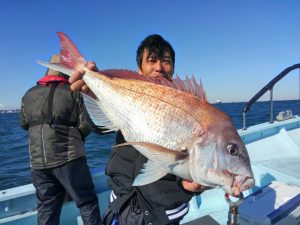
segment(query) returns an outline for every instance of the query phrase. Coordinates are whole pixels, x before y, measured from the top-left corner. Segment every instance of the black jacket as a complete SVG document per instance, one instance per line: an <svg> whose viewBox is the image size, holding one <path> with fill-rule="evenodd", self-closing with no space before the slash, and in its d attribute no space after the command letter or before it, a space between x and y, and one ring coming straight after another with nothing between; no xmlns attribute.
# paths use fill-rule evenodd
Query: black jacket
<svg viewBox="0 0 300 225"><path fill-rule="evenodd" d="M90 133L91 129L90 121L83 104L82 98L79 92L71 92L69 84L47 85L37 85L27 91L27 92L22 99L20 118L20 123L23 129L29 130L29 144L30 160L32 168L37 169L52 168L63 164L74 159L84 156L84 138Z"/></svg>
<svg viewBox="0 0 300 225"><path fill-rule="evenodd" d="M112 211L116 213L126 204L129 204L128 199L135 195L136 195L141 209L144 214L146 224L150 223L160 225L167 224L169 221L166 210L174 209L188 202L193 197L193 193L184 190L181 184L181 180L176 176L169 174L155 182L147 185L136 187L132 187L133 179L138 175L143 164L147 162L147 159L134 148L130 146L126 146L112 150L111 156L106 169L106 173L109 177L108 184L112 189L117 198L112 202L111 207ZM125 142L122 134L118 131L117 138L117 144Z"/></svg>

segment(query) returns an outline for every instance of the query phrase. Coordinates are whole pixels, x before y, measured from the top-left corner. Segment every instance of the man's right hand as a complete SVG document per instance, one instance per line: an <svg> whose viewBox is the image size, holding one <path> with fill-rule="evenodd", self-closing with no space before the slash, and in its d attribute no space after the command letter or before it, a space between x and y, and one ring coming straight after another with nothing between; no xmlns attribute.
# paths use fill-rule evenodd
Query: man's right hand
<svg viewBox="0 0 300 225"><path fill-rule="evenodd" d="M74 91L81 91L89 95L94 98L96 98L96 96L94 94L85 83L82 78L85 72L84 70L80 70L74 72L69 79L69 81L71 84L71 90ZM91 61L90 60L87 64L87 68L93 71L97 72L98 70L97 66L96 66L95 62Z"/></svg>

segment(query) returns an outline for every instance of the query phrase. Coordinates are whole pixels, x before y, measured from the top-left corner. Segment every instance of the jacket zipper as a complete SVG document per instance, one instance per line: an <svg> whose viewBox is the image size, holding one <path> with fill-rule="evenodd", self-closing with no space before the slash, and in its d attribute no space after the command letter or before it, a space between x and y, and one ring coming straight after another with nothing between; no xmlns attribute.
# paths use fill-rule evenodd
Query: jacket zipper
<svg viewBox="0 0 300 225"><path fill-rule="evenodd" d="M45 149L44 134L44 124L42 124L42 130L41 134L42 142L42 153L43 165L45 166L47 160L46 157Z"/></svg>

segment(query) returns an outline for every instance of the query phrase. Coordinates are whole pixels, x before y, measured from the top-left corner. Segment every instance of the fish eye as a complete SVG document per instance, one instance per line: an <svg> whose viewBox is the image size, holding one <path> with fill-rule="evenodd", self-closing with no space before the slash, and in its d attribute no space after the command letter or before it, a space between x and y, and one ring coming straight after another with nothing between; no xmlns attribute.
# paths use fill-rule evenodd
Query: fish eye
<svg viewBox="0 0 300 225"><path fill-rule="evenodd" d="M234 156L237 155L238 151L238 148L236 144L232 143L228 144L226 148L229 154Z"/></svg>

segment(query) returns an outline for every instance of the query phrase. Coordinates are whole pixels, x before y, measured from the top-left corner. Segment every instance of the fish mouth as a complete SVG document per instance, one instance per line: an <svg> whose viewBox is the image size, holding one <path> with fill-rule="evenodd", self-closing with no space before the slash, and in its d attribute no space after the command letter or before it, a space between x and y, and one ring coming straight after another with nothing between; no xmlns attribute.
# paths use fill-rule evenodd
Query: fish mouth
<svg viewBox="0 0 300 225"><path fill-rule="evenodd" d="M235 197L240 196L240 194L244 191L249 189L253 187L255 183L255 180L251 177L246 177L238 175L236 175L233 180L231 188L232 190L232 195Z"/></svg>
<svg viewBox="0 0 300 225"><path fill-rule="evenodd" d="M228 171L225 171L225 174L230 175L228 176L232 177L230 188L231 190L231 195L235 197L239 197L243 191L247 190L253 187L255 183L255 181L253 177L247 176L243 176L239 174L232 173Z"/></svg>

